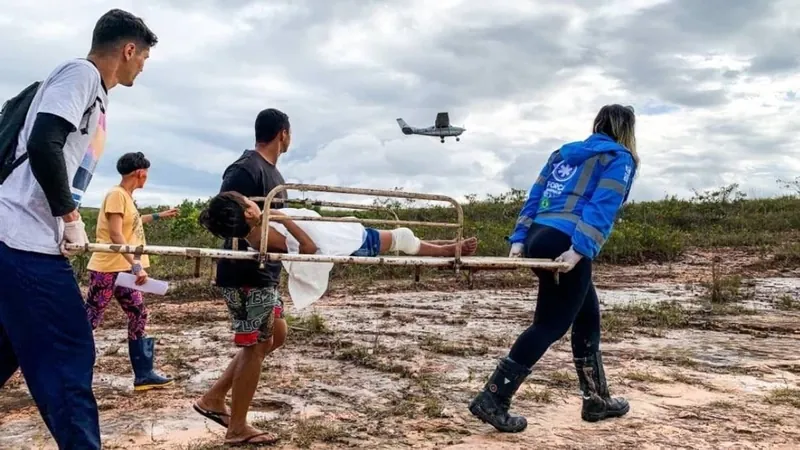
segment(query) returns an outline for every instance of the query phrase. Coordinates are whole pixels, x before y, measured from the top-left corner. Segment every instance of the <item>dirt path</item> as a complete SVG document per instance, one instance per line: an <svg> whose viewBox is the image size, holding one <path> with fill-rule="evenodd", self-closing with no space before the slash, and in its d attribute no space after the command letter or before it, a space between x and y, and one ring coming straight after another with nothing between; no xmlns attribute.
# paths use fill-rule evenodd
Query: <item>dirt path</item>
<svg viewBox="0 0 800 450"><path fill-rule="evenodd" d="M465 406L530 319L534 301L530 289L498 289L333 295L294 318L288 345L267 360L251 417L259 425L278 432L283 439L277 448L580 449L584 448L677 449L790 449L800 441L800 281L796 278L752 279L736 286L736 302L711 306L703 297L706 291L696 281L707 276L706 270L687 263L679 267L639 268L623 273L598 273L599 296L604 300L604 356L612 394L628 397L632 410L626 417L593 425L580 421L580 403L568 339L558 342L536 367L514 402L514 410L529 417L529 429L517 435L502 435L471 417ZM178 377L177 386L164 392L132 393L123 316L114 308L97 336L98 356L95 383L106 449L220 449L224 430L193 412L191 402L217 377L235 351L229 343L226 313L220 301L152 304L150 335L158 337L158 367ZM55 448L19 376L0 395L0 448Z"/></svg>

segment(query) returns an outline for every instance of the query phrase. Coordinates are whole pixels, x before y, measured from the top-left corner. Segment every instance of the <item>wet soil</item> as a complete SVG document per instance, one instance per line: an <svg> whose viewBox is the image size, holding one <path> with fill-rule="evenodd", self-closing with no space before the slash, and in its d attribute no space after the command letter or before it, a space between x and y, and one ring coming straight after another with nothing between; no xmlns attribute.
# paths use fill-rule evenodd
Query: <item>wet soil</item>
<svg viewBox="0 0 800 450"><path fill-rule="evenodd" d="M632 409L626 417L592 424L580 420L580 400L568 336L556 343L538 364L514 401L513 410L528 417L529 427L520 434L501 434L472 417L465 407L516 337L529 323L535 303L535 284L528 274L476 274L475 289L466 289L463 280L425 278L417 285L404 281L363 284L334 282L328 295L307 310L297 311L287 304L292 329L286 345L267 358L251 412L252 422L281 436L274 448L557 449L607 448L634 449L790 449L800 440L800 278L793 271L749 271L756 256L731 251L725 255L724 273L740 275L731 298L718 305L708 301L712 258L720 254L695 253L679 264L599 268L595 277L603 311L605 367L612 394L627 397ZM213 383L235 353L222 300L176 301L150 296L150 335L157 338L157 368L177 378L175 386L160 391L134 392L126 342L125 317L116 306L110 307L104 324L96 333L98 355L95 371L95 391L100 410L105 449L223 449L224 429L194 412L191 404ZM56 449L19 374L0 391L0 448Z"/></svg>

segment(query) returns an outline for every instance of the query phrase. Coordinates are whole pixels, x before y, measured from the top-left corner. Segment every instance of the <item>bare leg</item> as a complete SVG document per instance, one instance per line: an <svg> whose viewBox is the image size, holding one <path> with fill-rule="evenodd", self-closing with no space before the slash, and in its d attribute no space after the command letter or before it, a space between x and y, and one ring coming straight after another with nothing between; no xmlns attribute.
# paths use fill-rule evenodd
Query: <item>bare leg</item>
<svg viewBox="0 0 800 450"><path fill-rule="evenodd" d="M210 390L205 393L201 398L196 401L196 405L206 411L223 415L221 419L227 427L230 422L230 411L227 407L225 401L228 393L232 387L235 371L242 354L242 349L232 359L226 369Z"/></svg>
<svg viewBox="0 0 800 450"><path fill-rule="evenodd" d="M216 413L223 413L226 415L221 419L227 424L229 424L230 411L226 405L226 398L228 393L232 387L236 368L242 356L243 351L241 349L233 358L224 372L211 388L201 398L197 400L197 405L204 410ZM284 319L275 319L273 334L272 344L267 354L271 353L279 348L284 344L287 334L288 327Z"/></svg>
<svg viewBox="0 0 800 450"><path fill-rule="evenodd" d="M380 253L382 254L388 252L392 245L393 237L390 231L386 230L379 230L380 244Z"/></svg>
<svg viewBox="0 0 800 450"><path fill-rule="evenodd" d="M427 241L421 241L420 249L418 253L419 256L450 257L455 256L456 250L459 244L454 243L445 245L439 245L433 244ZM469 256L475 253L477 249L477 239L474 237L461 241L461 256Z"/></svg>
<svg viewBox="0 0 800 450"><path fill-rule="evenodd" d="M277 442L277 436L259 430L247 424L247 414L261 375L261 366L266 356L285 341L286 330L285 322L282 318L282 307L277 289L273 287L251 289L243 288L223 288L223 294L234 324L234 341L242 348L229 364L222 376L206 394L197 401L194 407L197 412L227 428L225 444L247 443L256 445ZM229 415L224 404L228 391L232 391L232 401ZM273 302L278 302L272 309L268 305ZM256 328L255 323L261 323Z"/></svg>
<svg viewBox="0 0 800 450"><path fill-rule="evenodd" d="M288 332L288 326L284 318L276 318L274 323L273 330L273 334L272 347L269 353L271 353L283 346L286 340Z"/></svg>
<svg viewBox="0 0 800 450"><path fill-rule="evenodd" d="M232 390L231 415L226 435L226 443L234 443L262 433L262 432L247 423L247 413L256 390L261 373L261 366L265 357L272 347L272 338L263 342L242 349L234 370ZM263 435L263 438L257 438L250 442L254 444L273 441L275 436Z"/></svg>
<svg viewBox="0 0 800 450"><path fill-rule="evenodd" d="M419 256L450 257L455 256L456 249L459 244L454 241L423 241L420 242L420 248L417 254ZM467 256L473 255L477 249L477 239L474 237L461 241L461 256ZM392 245L392 235L390 231L386 230L380 230L380 246L381 253L385 253L389 251ZM447 244L438 244L438 242L451 242Z"/></svg>

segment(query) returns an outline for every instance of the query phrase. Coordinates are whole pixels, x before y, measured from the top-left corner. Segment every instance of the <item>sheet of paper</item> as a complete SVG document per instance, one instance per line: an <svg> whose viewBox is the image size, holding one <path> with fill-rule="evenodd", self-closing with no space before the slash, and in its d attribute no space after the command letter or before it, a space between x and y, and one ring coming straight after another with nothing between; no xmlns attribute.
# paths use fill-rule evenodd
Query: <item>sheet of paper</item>
<svg viewBox="0 0 800 450"><path fill-rule="evenodd" d="M118 274L115 285L158 295L165 295L168 289L168 285L167 281L157 280L149 277L143 285L139 286L135 284L136 276L130 273L124 272Z"/></svg>

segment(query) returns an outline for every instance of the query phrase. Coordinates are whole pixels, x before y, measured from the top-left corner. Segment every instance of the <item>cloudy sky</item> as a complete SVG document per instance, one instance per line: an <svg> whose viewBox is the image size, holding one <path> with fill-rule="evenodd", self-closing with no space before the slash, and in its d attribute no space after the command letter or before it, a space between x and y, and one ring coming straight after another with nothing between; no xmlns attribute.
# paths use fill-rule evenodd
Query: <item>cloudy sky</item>
<svg viewBox="0 0 800 450"><path fill-rule="evenodd" d="M388 188L453 195L502 193L512 187L527 190L550 152L565 142L586 138L596 111L607 102L633 104L638 112L637 136L642 166L632 194L634 200L658 199L666 195L690 196L692 192L736 182L753 197L780 193L776 179L800 176L800 2L793 0L450 0L427 1L413 0L162 0L149 2L86 0L4 0L0 14L0 99L12 96L34 79L41 79L63 59L86 56L95 20L111 7L120 7L144 18L160 39L134 88L118 87L110 92L108 146L89 191L87 204L95 206L117 178L114 161L126 151L144 151L153 163L148 186L136 194L140 204L174 204L185 198L205 198L218 192L222 170L253 142L253 120L260 109L275 106L291 116L294 145L278 163L287 181L361 187ZM460 142L440 143L436 138L403 135L394 120L400 116L413 126L430 126L439 111L449 111L452 123L468 128Z"/></svg>

